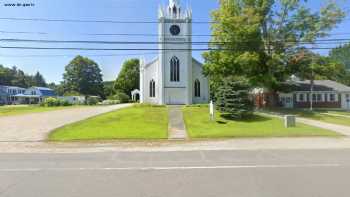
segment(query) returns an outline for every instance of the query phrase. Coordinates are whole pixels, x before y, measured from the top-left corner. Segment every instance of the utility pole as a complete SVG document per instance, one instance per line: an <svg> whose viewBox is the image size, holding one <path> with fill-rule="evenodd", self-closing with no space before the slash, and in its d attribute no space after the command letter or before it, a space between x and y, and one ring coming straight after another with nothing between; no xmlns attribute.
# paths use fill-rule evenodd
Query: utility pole
<svg viewBox="0 0 350 197"><path fill-rule="evenodd" d="M315 63L314 58L314 56L312 56L311 71L310 88L311 95L310 96L310 111L313 111L313 100L314 96L313 98L314 86L314 61Z"/></svg>

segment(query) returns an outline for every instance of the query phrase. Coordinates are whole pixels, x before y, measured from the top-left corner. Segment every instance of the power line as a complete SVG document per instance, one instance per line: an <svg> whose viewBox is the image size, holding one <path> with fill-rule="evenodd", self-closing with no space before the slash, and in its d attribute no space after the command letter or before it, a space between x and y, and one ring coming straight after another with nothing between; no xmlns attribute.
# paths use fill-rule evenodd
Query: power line
<svg viewBox="0 0 350 197"><path fill-rule="evenodd" d="M186 48L182 49L174 49L176 48L171 49L167 49L147 48L93 48L73 47L28 47L8 46L0 46L0 48L7 49L31 50L71 50L92 51L237 51L240 49L225 49L205 48L198 48L190 49ZM332 48L327 47L321 48L323 47L309 47L311 48L306 48L304 49L315 50L329 50L334 48ZM244 50L248 50L246 49L241 49Z"/></svg>
<svg viewBox="0 0 350 197"><path fill-rule="evenodd" d="M24 39L16 39L10 38L12 39L0 39L0 42L15 43L19 42L24 43L22 42L37 43L54 43L77 44L106 44L110 45L112 44L135 45L139 45L139 44L143 45L152 44L152 45L157 44L181 44L204 45L211 45L209 44L218 45L231 44L236 43L240 43L247 44L252 43L252 41L226 42L222 42L204 41L200 42L186 41L163 41L159 42L153 41L110 41L98 40L94 41L82 40L46 40ZM302 42L292 41L272 41L270 42L271 44L283 42L285 43L298 44L303 44L307 45L312 44L316 45L319 44L339 44L350 41L350 38L346 38L342 39L328 39L316 40L313 42L306 42L300 41Z"/></svg>
<svg viewBox="0 0 350 197"><path fill-rule="evenodd" d="M61 22L80 23L103 23L122 24L157 24L160 22L158 21L141 21L133 20L135 21L115 20L92 20L72 19L58 19L38 18L29 18L9 17L0 17L0 20L17 21L26 21L45 22ZM191 23L196 24L213 24L217 22L212 21L191 21ZM175 22L167 21L164 22L166 23L188 23L188 21L180 19ZM343 20L350 20L350 18L347 18Z"/></svg>
<svg viewBox="0 0 350 197"><path fill-rule="evenodd" d="M73 35L95 36L131 36L148 37L152 37L167 36L169 35L163 34L150 34L128 33L73 33ZM59 33L40 32L18 31L6 31L0 30L0 33L5 34L35 34L44 35L57 34L61 34ZM189 37L187 36L196 37L211 37L216 35L204 34L186 34L181 36L183 36Z"/></svg>
<svg viewBox="0 0 350 197"><path fill-rule="evenodd" d="M84 56L97 57L111 57L128 56L134 56L151 55L156 55L160 53L154 52L152 53L137 53L119 54L87 54ZM78 55L76 54L72 54L48 55L10 55L0 54L0 57L10 58L17 57L23 58L30 57L74 57Z"/></svg>
<svg viewBox="0 0 350 197"><path fill-rule="evenodd" d="M167 36L169 35L163 34L151 34L141 33L143 34L137 33L69 33L75 35L94 36L127 36L152 37ZM8 31L0 30L0 33L5 34L33 34L44 35L61 34L65 34L63 33L58 33L44 32L24 31ZM206 34L189 34L187 35L183 35L181 36L202 37L217 37L216 35ZM337 33L332 33L328 34L329 36L342 35L350 35L350 32L339 32Z"/></svg>
<svg viewBox="0 0 350 197"><path fill-rule="evenodd" d="M27 21L46 22L62 22L81 23L103 23L122 24L157 24L160 22L156 21L132 21L112 20L91 20L71 19L56 19L36 18L21 18L5 17L1 17L0 20L19 21ZM191 21L191 23L196 24L211 24L215 22L205 21ZM188 23L188 21L186 20L180 20L180 19L173 22L168 21L170 22L165 21L165 23Z"/></svg>

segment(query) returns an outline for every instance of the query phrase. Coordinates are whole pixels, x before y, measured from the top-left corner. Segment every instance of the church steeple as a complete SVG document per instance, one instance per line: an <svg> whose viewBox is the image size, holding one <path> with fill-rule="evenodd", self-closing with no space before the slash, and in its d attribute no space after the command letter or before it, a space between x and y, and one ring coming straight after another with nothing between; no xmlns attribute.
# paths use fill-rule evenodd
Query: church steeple
<svg viewBox="0 0 350 197"><path fill-rule="evenodd" d="M168 13L172 18L180 18L181 14L181 7L179 1L180 0L169 0Z"/></svg>
<svg viewBox="0 0 350 197"><path fill-rule="evenodd" d="M160 7L159 12L159 18L163 18L164 17L170 19L191 19L192 17L192 12L190 9L184 10L182 10L180 0L169 0L169 2L168 6L164 8L162 7Z"/></svg>
<svg viewBox="0 0 350 197"><path fill-rule="evenodd" d="M172 7L177 6L175 7L180 7L180 5L179 0L169 0L169 6Z"/></svg>

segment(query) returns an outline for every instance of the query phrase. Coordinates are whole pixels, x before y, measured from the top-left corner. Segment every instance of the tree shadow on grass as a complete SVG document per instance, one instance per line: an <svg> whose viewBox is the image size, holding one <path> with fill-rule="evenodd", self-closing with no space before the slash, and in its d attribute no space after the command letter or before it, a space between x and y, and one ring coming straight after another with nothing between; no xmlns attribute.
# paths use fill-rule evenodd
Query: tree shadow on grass
<svg viewBox="0 0 350 197"><path fill-rule="evenodd" d="M254 114L247 117L245 117L241 119L233 117L228 114L221 114L223 115L219 115L227 122L223 121L217 121L217 123L222 124L227 124L228 121L245 122L245 123L260 122L264 122L272 120L273 119L269 117L256 115Z"/></svg>

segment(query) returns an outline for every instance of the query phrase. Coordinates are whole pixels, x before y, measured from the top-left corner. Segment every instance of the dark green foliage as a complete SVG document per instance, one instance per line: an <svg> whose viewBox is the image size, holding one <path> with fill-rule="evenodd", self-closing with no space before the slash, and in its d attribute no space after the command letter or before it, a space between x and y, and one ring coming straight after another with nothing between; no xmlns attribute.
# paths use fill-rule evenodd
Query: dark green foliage
<svg viewBox="0 0 350 197"><path fill-rule="evenodd" d="M98 97L88 97L86 101L86 104L89 105L97 105L99 101L100 101Z"/></svg>
<svg viewBox="0 0 350 197"><path fill-rule="evenodd" d="M107 97L111 96L115 94L114 85L115 82L113 81L105 81L104 83L103 81L104 89L104 95Z"/></svg>
<svg viewBox="0 0 350 197"><path fill-rule="evenodd" d="M130 97L128 95L121 91L116 91L115 95L109 97L110 100L117 100L121 102L119 103L128 103L130 101Z"/></svg>
<svg viewBox="0 0 350 197"><path fill-rule="evenodd" d="M203 54L205 61L204 72L211 80L211 88L216 89L216 84L221 83L223 78L240 76L246 78L251 85L260 86L274 90L275 86L289 78L294 73L290 73L288 68L295 58L295 53L305 42L310 43L315 43L317 39L325 38L345 17L345 12L333 1L329 1L322 6L319 10L308 9L306 3L309 1L299 0L219 0L219 7L212 14L212 22L211 27L213 36L211 42L210 48L217 49L226 49L224 50L212 50Z"/></svg>
<svg viewBox="0 0 350 197"><path fill-rule="evenodd" d="M45 81L44 77L38 72L33 76L25 73L21 70L16 68L16 67L9 68L3 67L5 66L0 65L0 85L16 86L26 88L34 86L39 87L47 87L47 83Z"/></svg>
<svg viewBox="0 0 350 197"><path fill-rule="evenodd" d="M347 69L350 69L350 43L349 43L342 46L332 49L329 55L330 57L331 58L345 65Z"/></svg>
<svg viewBox="0 0 350 197"><path fill-rule="evenodd" d="M35 86L42 87L46 87L47 85L47 84L43 76L38 72L33 76L33 81L35 85Z"/></svg>
<svg viewBox="0 0 350 197"><path fill-rule="evenodd" d="M223 115L229 117L227 118L240 119L246 118L252 115L253 109L253 104L251 100L249 98L249 87L246 83L240 82L225 82L225 83L221 85L218 89L217 98L216 105L217 103L217 108Z"/></svg>
<svg viewBox="0 0 350 197"><path fill-rule="evenodd" d="M104 97L104 91L101 70L96 62L87 58L81 56L77 56L66 66L64 76L64 83L63 81L65 92L78 92L83 95L91 95Z"/></svg>
<svg viewBox="0 0 350 197"><path fill-rule="evenodd" d="M73 104L71 104L67 101L59 99L53 98L47 98L44 102L40 104L41 106L50 107L66 106L70 106Z"/></svg>
<svg viewBox="0 0 350 197"><path fill-rule="evenodd" d="M131 91L136 90L134 89L139 89L139 82L140 84L139 77L140 73L139 68L139 63L140 65L139 59L131 59L126 61L125 61L119 74L117 79L116 80L114 85L114 89L117 90L121 91L130 96L131 96Z"/></svg>

